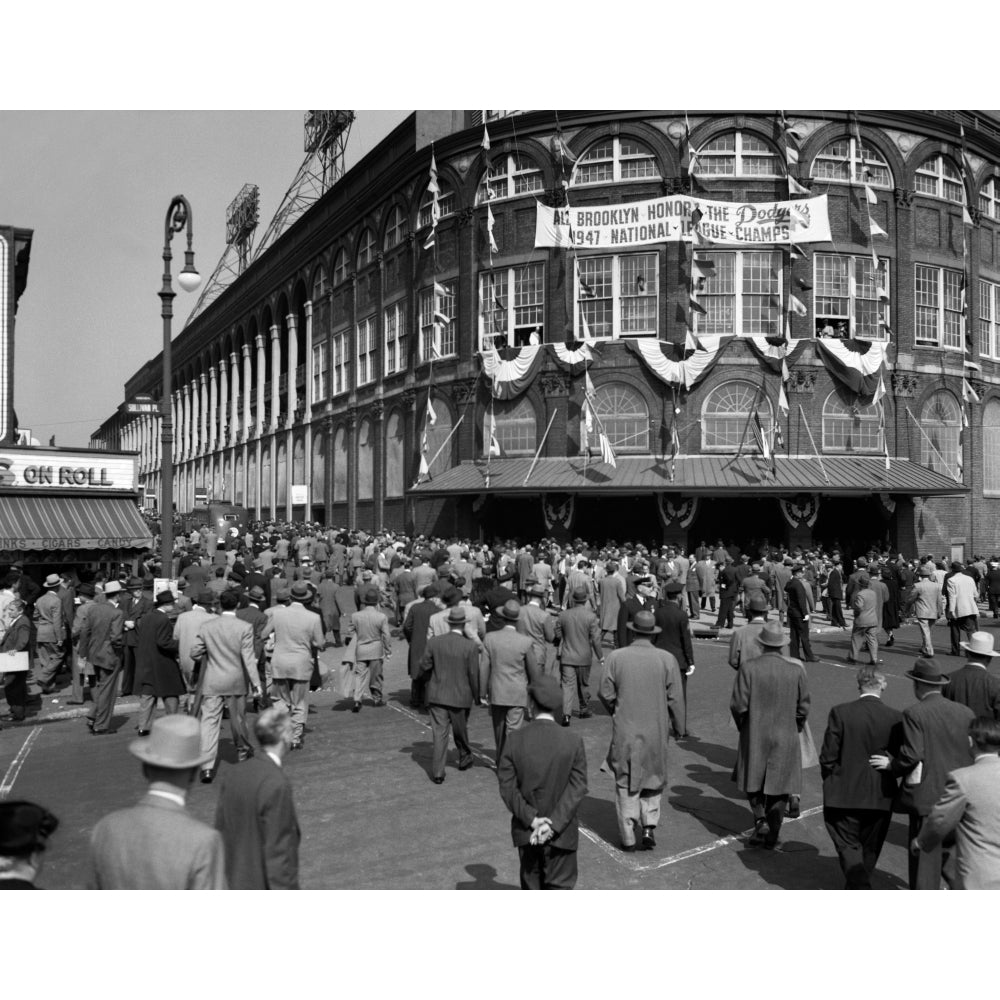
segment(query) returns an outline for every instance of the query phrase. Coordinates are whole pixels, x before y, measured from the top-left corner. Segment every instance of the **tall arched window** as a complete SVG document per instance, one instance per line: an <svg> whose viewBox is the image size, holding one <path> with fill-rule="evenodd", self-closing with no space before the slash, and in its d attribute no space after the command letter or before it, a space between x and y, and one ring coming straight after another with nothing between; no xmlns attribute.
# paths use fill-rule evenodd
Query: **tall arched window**
<svg viewBox="0 0 1000 1000"><path fill-rule="evenodd" d="M692 161L691 172L700 177L776 177L785 176L782 161L774 147L761 137L742 131L734 131L715 136L699 148Z"/></svg>
<svg viewBox="0 0 1000 1000"><path fill-rule="evenodd" d="M1000 496L1000 401L995 398L988 401L983 409L982 424L984 464L984 494L994 496Z"/></svg>
<svg viewBox="0 0 1000 1000"><path fill-rule="evenodd" d="M453 425L451 413L444 401L439 398L432 401L436 416L435 424L426 428L428 448L427 452L430 474L434 476L452 467L452 446L454 442L454 437L442 448L451 433ZM441 452L436 461L432 461L440 448Z"/></svg>
<svg viewBox="0 0 1000 1000"><path fill-rule="evenodd" d="M493 404L496 426L496 436L503 454L511 456L533 455L536 448L537 422L534 408L526 396L521 396L517 401L497 402ZM491 410L488 405L484 414L484 449L488 451L490 440L490 420Z"/></svg>
<svg viewBox="0 0 1000 1000"><path fill-rule="evenodd" d="M833 141L817 154L811 167L811 177L823 181L841 183L867 183L874 187L891 188L893 184L890 169L884 157L873 147L863 141L859 146L855 137L844 137Z"/></svg>
<svg viewBox="0 0 1000 1000"><path fill-rule="evenodd" d="M367 418L359 424L358 435L358 472L357 479L358 485L357 496L359 500L367 500L373 497L374 440L373 435L373 422Z"/></svg>
<svg viewBox="0 0 1000 1000"><path fill-rule="evenodd" d="M261 467L260 471L261 479L261 506L264 508L270 508L272 504L272 496L271 483L272 479L271 470L271 454L269 445L265 445L262 449L261 458Z"/></svg>
<svg viewBox="0 0 1000 1000"><path fill-rule="evenodd" d="M631 138L609 137L589 147L578 160L574 169L571 182L573 186L649 179L654 180L660 177L653 151L645 144Z"/></svg>
<svg viewBox="0 0 1000 1000"><path fill-rule="evenodd" d="M746 382L731 381L722 384L710 392L703 405L702 416L702 449L709 451L735 452L743 440L743 451L752 453L759 451L749 425L752 412L755 408L759 416L765 437L770 439L772 419L771 403L757 386Z"/></svg>
<svg viewBox="0 0 1000 1000"><path fill-rule="evenodd" d="M985 215L995 220L1000 220L1000 177L994 176L987 179L980 190L979 197L979 210Z"/></svg>
<svg viewBox="0 0 1000 1000"><path fill-rule="evenodd" d="M279 509L285 507L288 494L288 474L287 445L283 441L278 444L276 451L276 482L274 506Z"/></svg>
<svg viewBox="0 0 1000 1000"><path fill-rule="evenodd" d="M456 204L455 192L449 183L439 178L438 208L441 219L454 213ZM418 228L423 228L430 225L432 221L432 212L433 194L429 190L425 193L418 212Z"/></svg>
<svg viewBox="0 0 1000 1000"><path fill-rule="evenodd" d="M593 409L609 438L611 445L616 451L649 452L649 419L647 406L641 395L631 387L618 383L599 386L594 392ZM593 448L597 439L592 437L589 443Z"/></svg>
<svg viewBox="0 0 1000 1000"><path fill-rule="evenodd" d="M320 431L314 435L312 446L311 480L310 489L312 504L322 504L325 500L325 469L326 437L324 432Z"/></svg>
<svg viewBox="0 0 1000 1000"><path fill-rule="evenodd" d="M304 436L300 435L296 435L293 444L292 473L292 483L295 485L305 485L305 479Z"/></svg>
<svg viewBox="0 0 1000 1000"><path fill-rule="evenodd" d="M374 260L375 250L375 239L371 229L366 228L362 232L358 241L357 262L356 266L359 270L367 266Z"/></svg>
<svg viewBox="0 0 1000 1000"><path fill-rule="evenodd" d="M404 214L402 210L398 205L394 205L391 210L385 233L384 248L387 251L399 245L404 237L406 230L406 222Z"/></svg>
<svg viewBox="0 0 1000 1000"><path fill-rule="evenodd" d="M946 157L939 155L926 159L915 172L914 186L917 193L943 199L961 205L964 201L964 190L961 177L955 165Z"/></svg>
<svg viewBox="0 0 1000 1000"><path fill-rule="evenodd" d="M244 488L244 464L242 454L237 454L235 465L235 478L233 495L234 503L238 505L243 505L245 493Z"/></svg>
<svg viewBox="0 0 1000 1000"><path fill-rule="evenodd" d="M940 390L928 398L921 411L921 425L925 433L920 435L921 445L921 464L945 475L957 477L961 470L960 454L961 414L957 400L950 392Z"/></svg>
<svg viewBox="0 0 1000 1000"><path fill-rule="evenodd" d="M252 449L248 451L247 460L247 475L246 506L250 508L255 508L257 501L257 469L256 456Z"/></svg>
<svg viewBox="0 0 1000 1000"><path fill-rule="evenodd" d="M824 451L869 452L882 452L882 443L878 406L874 404L864 406L854 401L848 401L838 390L834 390L827 398L824 405L822 431L823 440L822 447Z"/></svg>
<svg viewBox="0 0 1000 1000"><path fill-rule="evenodd" d="M347 279L347 259L345 250L341 247L336 254L333 271L333 284L338 285Z"/></svg>
<svg viewBox="0 0 1000 1000"><path fill-rule="evenodd" d="M385 445L385 473L386 497L398 497L403 495L404 489L404 423L400 413L397 409L390 416L386 426Z"/></svg>
<svg viewBox="0 0 1000 1000"><path fill-rule="evenodd" d="M544 189L542 172L531 158L517 153L511 153L497 159L482 177L477 191L476 205L499 199L519 197Z"/></svg>
<svg viewBox="0 0 1000 1000"><path fill-rule="evenodd" d="M346 430L342 425L337 431L334 438L333 459L333 502L342 502L347 500L348 480L348 457L346 441Z"/></svg>

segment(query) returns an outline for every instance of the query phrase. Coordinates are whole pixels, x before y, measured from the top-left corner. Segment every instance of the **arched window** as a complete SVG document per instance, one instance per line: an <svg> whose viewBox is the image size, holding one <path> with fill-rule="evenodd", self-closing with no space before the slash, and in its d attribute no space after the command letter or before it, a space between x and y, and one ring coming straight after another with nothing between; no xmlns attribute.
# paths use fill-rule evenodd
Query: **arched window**
<svg viewBox="0 0 1000 1000"><path fill-rule="evenodd" d="M386 447L385 466L386 497L398 497L403 495L404 489L404 424L400 413L397 409L391 415L387 423L385 442Z"/></svg>
<svg viewBox="0 0 1000 1000"><path fill-rule="evenodd" d="M358 434L358 470L357 481L358 485L357 496L359 500L373 499L373 476L374 454L373 424L371 420L366 419L359 425Z"/></svg>
<svg viewBox="0 0 1000 1000"><path fill-rule="evenodd" d="M338 285L347 279L347 263L346 252L342 247L336 254L333 271L333 284Z"/></svg>
<svg viewBox="0 0 1000 1000"><path fill-rule="evenodd" d="M242 454L237 453L235 468L235 477L233 495L234 503L240 505L244 505L244 466Z"/></svg>
<svg viewBox="0 0 1000 1000"><path fill-rule="evenodd" d="M281 442L277 445L276 454L276 483L274 504L275 508L283 509L286 505L288 493L288 473L287 448L285 442Z"/></svg>
<svg viewBox="0 0 1000 1000"><path fill-rule="evenodd" d="M375 250L375 242L374 235L370 229L367 228L362 231L358 242L357 261L357 267L359 270L367 266L374 260Z"/></svg>
<svg viewBox="0 0 1000 1000"><path fill-rule="evenodd" d="M262 450L261 457L261 504L262 508L270 508L272 503L271 477L271 460L270 445L265 445Z"/></svg>
<svg viewBox="0 0 1000 1000"><path fill-rule="evenodd" d="M451 433L453 425L451 413L444 401L439 398L432 401L436 416L435 425L426 427L428 448L427 453L430 474L434 476L452 467L451 455L454 437L442 448ZM439 449L441 450L436 460L432 461L438 453Z"/></svg>
<svg viewBox="0 0 1000 1000"><path fill-rule="evenodd" d="M715 136L698 149L692 162L691 172L700 177L779 177L785 174L781 158L776 150L763 138L747 132L735 131Z"/></svg>
<svg viewBox="0 0 1000 1000"><path fill-rule="evenodd" d="M996 220L1000 220L1000 178L994 176L987 179L980 190L979 199L979 210L985 215Z"/></svg>
<svg viewBox="0 0 1000 1000"><path fill-rule="evenodd" d="M533 455L536 448L537 423L534 409L526 395L515 401L496 402L493 407L496 424L496 436L503 454L508 456ZM490 439L490 407L487 407L484 416L484 448L488 451Z"/></svg>
<svg viewBox="0 0 1000 1000"><path fill-rule="evenodd" d="M454 213L456 202L455 193L452 187L446 181L439 179L440 191L438 197L438 206L441 219ZM425 191L418 213L418 228L424 228L432 223L431 211L433 196L431 192Z"/></svg>
<svg viewBox="0 0 1000 1000"><path fill-rule="evenodd" d="M292 472L292 485L305 485L305 468L304 445L304 436L298 435L294 438L293 447Z"/></svg>
<svg viewBox="0 0 1000 1000"><path fill-rule="evenodd" d="M933 470L952 477L958 476L961 468L960 455L961 414L957 400L950 392L942 390L933 394L925 403L921 411L921 423L924 433L920 435L921 447L920 463Z"/></svg>
<svg viewBox="0 0 1000 1000"><path fill-rule="evenodd" d="M321 301L325 299L329 290L329 283L326 270L322 263L317 268L314 276L312 292L312 300L314 307Z"/></svg>
<svg viewBox="0 0 1000 1000"><path fill-rule="evenodd" d="M750 453L759 452L754 435L749 425L752 412L755 408L759 416L765 437L770 441L772 418L771 406L766 396L753 384L740 381L730 381L717 386L707 397L702 408L702 449L708 451L735 452L743 440L743 450Z"/></svg>
<svg viewBox="0 0 1000 1000"><path fill-rule="evenodd" d="M312 504L322 504L325 500L325 462L326 440L324 432L319 432L314 435L312 446L311 480L310 489Z"/></svg>
<svg viewBox="0 0 1000 1000"><path fill-rule="evenodd" d="M602 140L588 148L576 163L571 182L572 186L660 178L654 154L647 145L631 138L614 137Z"/></svg>
<svg viewBox="0 0 1000 1000"><path fill-rule="evenodd" d="M843 137L832 142L816 155L811 168L811 177L824 181L842 183L867 183L874 187L889 188L893 186L891 173L887 162L875 148L863 141L860 145L854 137Z"/></svg>
<svg viewBox="0 0 1000 1000"><path fill-rule="evenodd" d="M530 157L515 153L511 153L496 160L483 176L480 182L476 198L477 205L493 200L518 197L543 189L544 183L541 171Z"/></svg>
<svg viewBox="0 0 1000 1000"><path fill-rule="evenodd" d="M994 496L1000 496L1000 401L995 398L988 400L983 410L982 424L984 463L984 494Z"/></svg>
<svg viewBox="0 0 1000 1000"><path fill-rule="evenodd" d="M385 234L384 249L387 251L399 245L404 237L406 230L406 223L404 214L399 206L395 205L391 210Z"/></svg>
<svg viewBox="0 0 1000 1000"><path fill-rule="evenodd" d="M348 459L345 428L341 426L337 431L334 439L333 460L333 502L342 502L347 500L348 474Z"/></svg>
<svg viewBox="0 0 1000 1000"><path fill-rule="evenodd" d="M646 403L637 391L623 384L614 383L598 387L594 392L593 408L615 451L649 452L649 418ZM596 443L596 437L591 437L591 447Z"/></svg>
<svg viewBox="0 0 1000 1000"><path fill-rule="evenodd" d="M823 450L854 453L883 451L878 406L874 404L864 406L854 402L847 402L838 389L827 397L824 405L822 420Z"/></svg>
<svg viewBox="0 0 1000 1000"><path fill-rule="evenodd" d="M256 456L253 449L249 449L247 457L247 475L246 506L253 509L256 505L258 491L257 488L257 469Z"/></svg>
<svg viewBox="0 0 1000 1000"><path fill-rule="evenodd" d="M964 201L964 190L960 174L950 160L939 155L926 160L915 171L914 186L917 193L943 199L961 205Z"/></svg>

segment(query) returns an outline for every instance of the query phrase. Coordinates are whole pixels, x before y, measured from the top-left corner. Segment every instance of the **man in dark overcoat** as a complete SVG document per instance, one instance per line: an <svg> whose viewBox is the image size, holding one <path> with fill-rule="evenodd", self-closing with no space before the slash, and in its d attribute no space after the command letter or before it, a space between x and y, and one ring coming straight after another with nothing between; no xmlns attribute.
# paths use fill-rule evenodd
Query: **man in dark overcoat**
<svg viewBox="0 0 1000 1000"><path fill-rule="evenodd" d="M136 622L135 669L134 686L139 695L140 703L138 730L140 736L147 736L151 729L153 713L158 699L162 699L167 715L178 712L180 697L186 693L187 688L179 663L179 644L173 635L173 623L168 615L174 600L172 592L168 588L157 595L154 609L142 615Z"/></svg>
<svg viewBox="0 0 1000 1000"><path fill-rule="evenodd" d="M440 589L438 583L430 583L423 588L420 601L411 605L405 616L402 628L403 634L408 644L408 673L411 679L410 708L424 708L427 678L423 673L421 665L427 641L430 618L442 609L443 605L438 599Z"/></svg>

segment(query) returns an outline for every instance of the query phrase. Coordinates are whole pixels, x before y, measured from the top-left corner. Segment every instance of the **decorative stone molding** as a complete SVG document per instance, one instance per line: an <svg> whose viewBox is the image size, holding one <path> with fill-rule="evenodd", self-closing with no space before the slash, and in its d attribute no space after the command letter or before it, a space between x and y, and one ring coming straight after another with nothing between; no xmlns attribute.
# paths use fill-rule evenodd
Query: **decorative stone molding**
<svg viewBox="0 0 1000 1000"><path fill-rule="evenodd" d="M974 392L982 399L985 394L991 387L990 383L977 379L970 379L968 380Z"/></svg>
<svg viewBox="0 0 1000 1000"><path fill-rule="evenodd" d="M452 382L451 385L453 399L458 406L462 407L468 404L476 396L476 387L477 383L475 379L460 379Z"/></svg>
<svg viewBox="0 0 1000 1000"><path fill-rule="evenodd" d="M892 390L894 396L899 397L914 398L919 390L919 377L915 375L903 372L894 372L891 376Z"/></svg>
<svg viewBox="0 0 1000 1000"><path fill-rule="evenodd" d="M381 399L376 399L369 405L369 413L372 418L377 421L382 420L384 413L384 401Z"/></svg>
<svg viewBox="0 0 1000 1000"><path fill-rule="evenodd" d="M408 231L403 238L406 243L412 248L416 241L417 237L416 232Z"/></svg>
<svg viewBox="0 0 1000 1000"><path fill-rule="evenodd" d="M808 176L801 177L793 175L794 178L797 183L808 190L812 190L815 184L815 179Z"/></svg>
<svg viewBox="0 0 1000 1000"><path fill-rule="evenodd" d="M564 207L568 202L568 194L565 188L561 186L556 186L545 190L542 200L547 207L558 208Z"/></svg>
<svg viewBox="0 0 1000 1000"><path fill-rule="evenodd" d="M788 391L793 393L802 394L812 394L815 390L817 375L816 369L793 369L790 373L788 385Z"/></svg>
<svg viewBox="0 0 1000 1000"><path fill-rule="evenodd" d="M375 255L374 260L377 266L381 267L383 264L385 259L385 255L383 251L378 250Z"/></svg>
<svg viewBox="0 0 1000 1000"><path fill-rule="evenodd" d="M979 227L982 221L982 212L977 208L970 207L968 210L974 226Z"/></svg>
<svg viewBox="0 0 1000 1000"><path fill-rule="evenodd" d="M352 431L355 429L357 421L357 409L352 407L345 411L344 418L347 428Z"/></svg>
<svg viewBox="0 0 1000 1000"><path fill-rule="evenodd" d="M400 394L399 398L405 408L406 408L412 412L415 405L417 395L415 389L406 389Z"/></svg>
<svg viewBox="0 0 1000 1000"><path fill-rule="evenodd" d="M543 392L545 396L560 397L565 397L569 395L569 377L562 372L543 372L541 375L541 384Z"/></svg>
<svg viewBox="0 0 1000 1000"><path fill-rule="evenodd" d="M669 196L687 193L689 185L685 180L679 177L670 177L662 179L662 188L664 195Z"/></svg>
<svg viewBox="0 0 1000 1000"><path fill-rule="evenodd" d="M903 188L894 188L893 193L895 204L899 207L911 207L915 195L915 191Z"/></svg>
<svg viewBox="0 0 1000 1000"><path fill-rule="evenodd" d="M475 216L475 209L472 207L465 207L458 212L457 215L458 226L463 229L473 223Z"/></svg>

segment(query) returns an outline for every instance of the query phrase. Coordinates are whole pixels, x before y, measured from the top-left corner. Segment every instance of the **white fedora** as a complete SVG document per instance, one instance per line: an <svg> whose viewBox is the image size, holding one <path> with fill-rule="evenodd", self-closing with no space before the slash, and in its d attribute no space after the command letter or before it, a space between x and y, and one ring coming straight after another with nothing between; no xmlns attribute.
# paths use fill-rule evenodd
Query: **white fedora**
<svg viewBox="0 0 1000 1000"><path fill-rule="evenodd" d="M999 655L998 651L994 649L991 635L984 631L977 631L972 634L968 642L961 642L960 646L968 652L981 656L986 656L991 657Z"/></svg>

